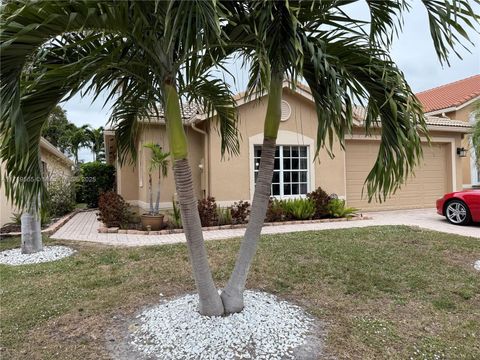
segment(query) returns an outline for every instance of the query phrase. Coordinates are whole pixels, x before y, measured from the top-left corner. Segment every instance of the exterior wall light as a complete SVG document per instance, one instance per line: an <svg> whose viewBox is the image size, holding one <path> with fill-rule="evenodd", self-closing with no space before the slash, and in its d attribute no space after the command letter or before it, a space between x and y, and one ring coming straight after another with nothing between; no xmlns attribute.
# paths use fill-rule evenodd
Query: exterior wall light
<svg viewBox="0 0 480 360"><path fill-rule="evenodd" d="M457 148L457 155L462 158L467 156L467 150L465 148L461 147L462 148Z"/></svg>

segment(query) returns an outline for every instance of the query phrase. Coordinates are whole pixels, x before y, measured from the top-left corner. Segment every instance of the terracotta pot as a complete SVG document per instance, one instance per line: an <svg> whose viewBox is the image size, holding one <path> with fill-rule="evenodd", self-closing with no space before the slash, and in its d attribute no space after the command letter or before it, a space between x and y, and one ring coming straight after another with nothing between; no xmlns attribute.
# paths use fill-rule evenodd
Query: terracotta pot
<svg viewBox="0 0 480 360"><path fill-rule="evenodd" d="M147 230L150 226L150 230L155 231L161 230L163 223L164 215L160 214L153 215L149 214L142 214L141 217L141 222L144 229Z"/></svg>

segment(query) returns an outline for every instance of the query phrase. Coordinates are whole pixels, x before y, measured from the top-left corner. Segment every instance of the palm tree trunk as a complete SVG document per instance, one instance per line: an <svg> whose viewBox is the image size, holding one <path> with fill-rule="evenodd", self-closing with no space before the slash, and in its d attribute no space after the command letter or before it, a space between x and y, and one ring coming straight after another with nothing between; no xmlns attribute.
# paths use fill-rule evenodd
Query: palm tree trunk
<svg viewBox="0 0 480 360"><path fill-rule="evenodd" d="M30 254L38 252L43 250L42 236L41 231L41 223L39 211L35 209L35 206L30 205L23 213L21 217L21 252L24 254Z"/></svg>
<svg viewBox="0 0 480 360"><path fill-rule="evenodd" d="M153 195L152 178L150 173L149 176L149 211L152 216L154 212L153 203Z"/></svg>
<svg viewBox="0 0 480 360"><path fill-rule="evenodd" d="M248 224L232 274L221 296L226 314L241 312L244 306L243 294L248 273L255 254L263 225L268 205L274 168L274 162L276 145L276 141L281 115L281 102L283 82L282 76L278 73L275 77L272 73L272 78L271 82L264 128L264 137L258 175Z"/></svg>
<svg viewBox="0 0 480 360"><path fill-rule="evenodd" d="M161 183L160 179L160 175L159 175L158 186L156 199L155 208L155 213L159 213L160 194L160 187ZM160 173L161 170L159 170L159 174Z"/></svg>
<svg viewBox="0 0 480 360"><path fill-rule="evenodd" d="M187 146L187 141L182 121L179 99L176 89L171 84L165 84L165 110L168 138L169 136L170 151L173 158L173 168L183 227L185 234L194 276L199 298L199 310L200 314L208 316L218 316L223 315L224 311L222 301L214 284L207 257L197 204L197 200L194 193L192 174L187 158L188 153Z"/></svg>

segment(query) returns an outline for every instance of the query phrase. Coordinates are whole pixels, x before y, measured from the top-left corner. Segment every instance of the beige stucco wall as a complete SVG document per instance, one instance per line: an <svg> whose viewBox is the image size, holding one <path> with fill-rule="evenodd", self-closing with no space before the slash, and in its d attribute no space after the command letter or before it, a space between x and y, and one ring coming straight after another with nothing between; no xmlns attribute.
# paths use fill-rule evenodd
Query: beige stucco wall
<svg viewBox="0 0 480 360"><path fill-rule="evenodd" d="M149 164L151 157L151 151L143 146L150 142L158 144L167 152L169 151L169 144L164 125L153 124L149 124L144 126L140 133L137 145L138 157L136 164L132 165L127 163L121 166L117 163L117 191L121 195L131 204L147 209L149 205L148 170ZM187 125L185 129L187 136L189 151L189 161L191 166L195 193L198 199L203 197L202 184L202 176L203 172L199 165L202 163L204 155L204 142L203 135L197 132ZM172 198L176 192L172 167L172 160L170 157L170 164L167 177L161 179L160 198L160 207L164 209L172 207ZM152 176L153 190L153 200L155 203L158 184L158 172L154 172Z"/></svg>
<svg viewBox="0 0 480 360"><path fill-rule="evenodd" d="M471 170L471 157L472 155L469 135L466 135L459 146L469 150L468 156L461 159L462 177L462 183L467 186L471 184L472 175ZM472 103L456 111L449 112L445 114L449 118L462 121L469 122L471 115L474 110L474 103Z"/></svg>
<svg viewBox="0 0 480 360"><path fill-rule="evenodd" d="M15 209L12 205L7 199L5 192L3 182L0 189L0 226L2 226L7 223L11 221L11 217ZM1 169L0 173L2 174L2 178L5 171L5 166L2 162L0 165Z"/></svg>
<svg viewBox="0 0 480 360"><path fill-rule="evenodd" d="M239 107L239 126L242 136L240 147L240 155L235 157L222 159L220 148L220 139L214 130L210 129L210 142L211 146L210 157L210 193L218 201L228 202L240 200L252 200L252 176L253 169L251 162L252 150L249 139L263 133L263 123L266 111L267 97L258 100L247 103ZM315 142L317 129L317 121L315 109L312 103L300 96L292 93L284 88L283 100L287 101L291 108L291 115L288 120L280 124L280 131L286 134L294 133L296 136L287 136L289 143L276 142L280 145L307 145L307 141L304 137L311 139ZM338 141L334 146L335 159L331 159L323 149L316 160L311 157L310 169L314 172L314 183L310 184L310 191L320 186L329 193L335 193L341 196L345 195L344 170L344 154L341 150ZM261 140L256 143L261 146ZM256 139L261 139L260 135Z"/></svg>
<svg viewBox="0 0 480 360"><path fill-rule="evenodd" d="M72 176L73 172L72 171L71 164L60 158L55 155L45 148L43 146L40 150L40 154L41 160L45 162L47 166L47 178L51 179L58 176L67 177ZM4 189L3 184L0 190L0 227L7 223L11 222L11 218L14 212L18 212L18 210L7 200ZM5 171L5 167L3 163L1 165L1 172L2 177Z"/></svg>
<svg viewBox="0 0 480 360"><path fill-rule="evenodd" d="M120 167L120 162L117 162L116 167L116 175L117 193L121 195L126 201L134 202L138 200L139 189L138 174L138 166L137 166L131 162L131 159L127 159Z"/></svg>

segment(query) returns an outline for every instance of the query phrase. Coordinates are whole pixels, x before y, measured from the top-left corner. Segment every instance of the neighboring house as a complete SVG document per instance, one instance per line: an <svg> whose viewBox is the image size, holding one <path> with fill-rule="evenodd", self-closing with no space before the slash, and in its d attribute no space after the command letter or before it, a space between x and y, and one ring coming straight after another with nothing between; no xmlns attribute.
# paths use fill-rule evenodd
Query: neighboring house
<svg viewBox="0 0 480 360"><path fill-rule="evenodd" d="M40 143L40 155L43 173L47 179L52 179L59 176L65 177L73 175L73 169L74 163L65 155L48 141L42 137ZM11 218L17 210L6 197L3 185L0 189L0 226L1 226L12 221ZM1 165L1 169L2 175L6 171L3 162Z"/></svg>
<svg viewBox="0 0 480 360"><path fill-rule="evenodd" d="M461 147L462 140L469 127L465 122L433 117L427 118L432 142L431 146L424 144L424 158L421 166L416 169L415 174L395 195L383 203L369 202L362 195L363 184L376 158L379 143L378 128L371 137L365 137L365 130L361 127L364 109L355 109L356 125L352 135L347 138L345 151L337 141L334 145L335 156L332 160L324 149L315 160L315 147L317 128L317 119L314 104L308 88L299 85L294 92L285 82L283 93L282 110L282 120L277 141L278 147L271 195L283 198L302 196L320 186L329 193L334 193L347 200L349 205L367 210L433 207L436 199L445 193L462 188L461 160L457 154L457 148ZM215 122L198 112L195 107L184 106L184 122L190 148L189 159L193 171L194 185L197 197L213 196L222 207L239 200L251 200L253 196L255 176L258 166L263 135L263 124L267 103L265 96L249 101L238 95L237 100L241 138L240 155L231 158L227 155L222 159L220 148L220 138L215 128ZM168 151L169 147L164 119L161 115L150 122L142 122L137 141L138 157L135 164L124 163L122 167L117 161L114 131L105 131L106 161L117 166L117 190L130 204L148 209L148 176L147 172L150 150L143 148L143 144L154 141ZM163 182L161 196L161 208L171 208L171 202L175 193L173 176L171 171Z"/></svg>
<svg viewBox="0 0 480 360"><path fill-rule="evenodd" d="M477 102L480 101L480 74L474 76L421 92L416 95L423 104L426 115L437 116L463 121L471 124L474 120L473 112ZM477 167L477 163L470 142L470 137L466 136L462 143L462 147L468 150L466 157L462 158L463 187L469 188L475 185L480 185L480 168Z"/></svg>

